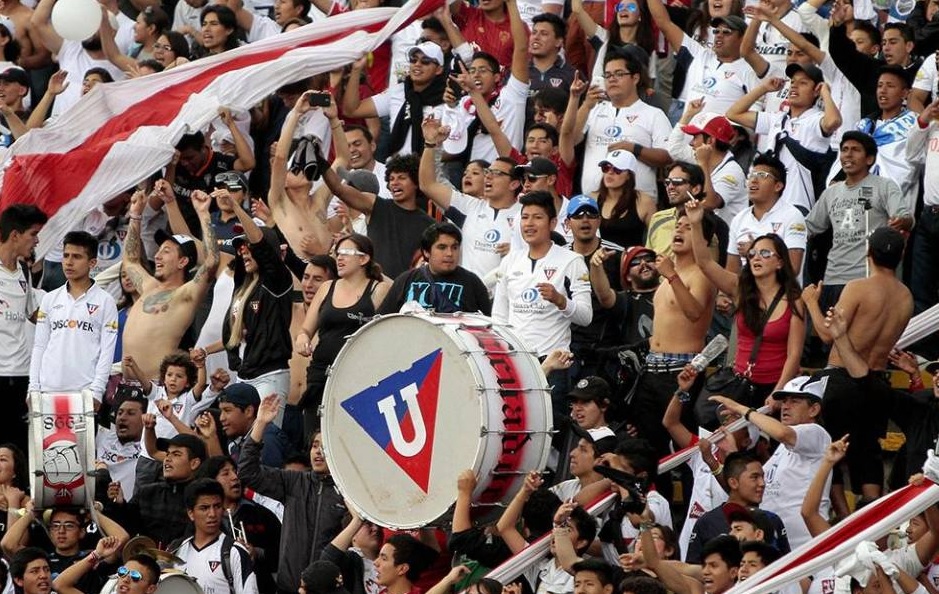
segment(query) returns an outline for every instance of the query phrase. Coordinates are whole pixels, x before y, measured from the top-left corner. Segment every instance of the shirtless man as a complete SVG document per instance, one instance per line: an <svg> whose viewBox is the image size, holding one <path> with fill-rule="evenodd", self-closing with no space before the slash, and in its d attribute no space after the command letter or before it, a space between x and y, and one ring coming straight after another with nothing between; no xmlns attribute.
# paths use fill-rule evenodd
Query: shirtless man
<svg viewBox="0 0 939 594"><path fill-rule="evenodd" d="M201 191L194 191L190 198L200 220L206 253L204 261L189 280L188 272L196 262L198 253L194 239L180 235L168 237L160 246L155 256L155 269L152 277L141 265L140 220L147 199L141 190L132 196L129 212L130 221L123 257L124 270L141 296L130 310L123 337L124 355L132 355L140 370L140 377L157 378L162 357L177 348L180 340L192 322L196 310L206 294L219 262L219 248L209 212L212 197ZM159 180L154 192L161 193L167 181Z"/></svg>
<svg viewBox="0 0 939 594"><path fill-rule="evenodd" d="M45 67L52 63L50 51L44 45L37 30L32 26L31 19L33 10L24 5L18 0L5 0L0 7L0 14L12 21L14 26L13 37L20 45L21 50L17 65L28 71Z"/></svg>
<svg viewBox="0 0 939 594"><path fill-rule="evenodd" d="M337 271L335 262L329 255L321 254L311 258L304 271L301 283L303 299L302 303L294 303L290 331L292 337L296 337L301 330L308 309L321 285L326 281L337 278ZM288 395L288 405L299 405L307 386L307 371L310 365L310 359L294 351L290 363L290 389Z"/></svg>
<svg viewBox="0 0 939 594"><path fill-rule="evenodd" d="M888 416L871 412L892 410L892 390L881 372L887 368L888 356L912 316L913 302L911 292L896 277L896 269L902 259L904 239L900 232L887 226L876 230L869 236L867 258L870 270L870 277L847 282L835 307L844 315L851 344L873 373L861 383L851 378L845 367L842 353L837 349L831 350L826 373L830 376L823 403L823 416L830 435L837 439L846 434L851 435L851 447L842 464L846 464L850 474L853 491L869 501L880 497L883 481L883 463L878 438L885 436ZM817 333L825 343L833 343L833 336L825 324L825 314L819 306L820 284L805 287L803 296ZM842 473L834 473L833 502L839 514L848 515L844 505Z"/></svg>
<svg viewBox="0 0 939 594"><path fill-rule="evenodd" d="M710 325L716 296L716 291L695 262L692 245L692 227L686 216L682 214L677 221L671 246L674 259L661 255L656 258L656 267L662 279L653 299L655 313L650 340L650 351L646 358L646 369L640 378L635 395L630 405L630 422L640 430L640 436L649 440L661 457L669 453L669 435L661 422L668 404L677 389L677 375L703 347L706 334ZM705 235L709 236L712 229L705 229Z"/></svg>
<svg viewBox="0 0 939 594"><path fill-rule="evenodd" d="M306 91L299 97L285 120L271 160L271 180L268 200L276 225L283 233L291 247L297 254L308 258L328 251L331 241L331 235L327 226L326 207L330 194L329 189L321 188L311 197L312 180L304 176L303 164L296 155L293 163L289 161L294 132L302 116L315 108L310 105L309 98L315 91ZM337 116L335 101L331 106L324 109L324 113L329 119L331 128L341 130L342 123ZM311 153L310 159L315 160Z"/></svg>

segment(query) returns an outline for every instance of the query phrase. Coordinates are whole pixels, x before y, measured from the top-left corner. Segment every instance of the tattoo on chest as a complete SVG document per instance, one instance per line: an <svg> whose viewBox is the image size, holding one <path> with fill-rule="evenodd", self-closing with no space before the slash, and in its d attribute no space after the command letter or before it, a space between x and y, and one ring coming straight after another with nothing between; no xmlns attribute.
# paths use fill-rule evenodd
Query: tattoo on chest
<svg viewBox="0 0 939 594"><path fill-rule="evenodd" d="M143 301L143 312L150 314L158 314L168 311L173 294L173 290L164 290L145 297Z"/></svg>

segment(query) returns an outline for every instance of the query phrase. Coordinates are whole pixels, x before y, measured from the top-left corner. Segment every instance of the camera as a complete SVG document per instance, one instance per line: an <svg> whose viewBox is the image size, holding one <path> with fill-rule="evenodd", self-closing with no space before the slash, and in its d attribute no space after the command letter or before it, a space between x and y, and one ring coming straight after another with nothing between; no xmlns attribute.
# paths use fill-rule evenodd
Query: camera
<svg viewBox="0 0 939 594"><path fill-rule="evenodd" d="M644 511L646 504L644 492L646 488L644 480L630 473L604 465L596 465L593 470L606 478L608 478L626 491L626 496L621 498L619 505L619 509L625 513L640 514Z"/></svg>
<svg viewBox="0 0 939 594"><path fill-rule="evenodd" d="M331 104L331 96L327 93L318 93L314 92L308 96L308 101L310 106L315 107L329 107Z"/></svg>

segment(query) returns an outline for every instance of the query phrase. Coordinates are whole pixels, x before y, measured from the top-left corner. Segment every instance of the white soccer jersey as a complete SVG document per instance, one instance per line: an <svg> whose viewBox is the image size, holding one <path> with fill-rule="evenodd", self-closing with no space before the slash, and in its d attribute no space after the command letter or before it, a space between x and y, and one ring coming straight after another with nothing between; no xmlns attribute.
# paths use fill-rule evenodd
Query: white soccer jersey
<svg viewBox="0 0 939 594"><path fill-rule="evenodd" d="M705 99L706 111L723 114L740 98L759 85L760 81L751 67L742 57L732 62L721 62L713 51L685 34L683 38L682 49L688 51L693 59L688 69L685 85L679 98L686 103L696 99Z"/></svg>
<svg viewBox="0 0 939 594"><path fill-rule="evenodd" d="M524 126L526 114L526 106L530 84L521 82L511 75L505 85L499 90L498 95L491 107L494 116L513 147L520 151L524 148L523 144ZM491 163L499 156L490 135L484 133L480 130L474 138L471 153L470 160L484 159ZM470 97L463 97L460 104L464 119L467 126L476 118L476 109Z"/></svg>
<svg viewBox="0 0 939 594"><path fill-rule="evenodd" d="M585 152L583 161L582 190L583 194L592 194L598 190L603 175L598 164L607 157L609 145L621 141L630 141L648 148L668 150L668 137L672 127L665 113L659 109L638 100L630 106L618 108L608 101L601 102L592 109L587 118L585 133ZM656 174L653 168L637 160L636 172L636 185L637 189L657 198Z"/></svg>
<svg viewBox="0 0 939 594"><path fill-rule="evenodd" d="M771 147L775 145L775 140L779 134L786 134L806 149L818 153L826 153L830 146L830 137L825 136L820 123L825 114L813 106L795 118L788 113L757 113L756 133L772 138ZM783 200L792 205L810 211L815 202L815 196L811 173L798 162L788 149L781 145L779 157L787 170L787 183L782 195Z"/></svg>
<svg viewBox="0 0 939 594"><path fill-rule="evenodd" d="M733 219L735 215L747 208L749 202L746 181L746 175L741 167L736 161L732 152L728 152L722 162L716 166L710 175L711 182L715 192L719 194L723 200L724 204L721 208L714 210L716 214L729 225Z"/></svg>
<svg viewBox="0 0 939 594"><path fill-rule="evenodd" d="M685 560L692 533L698 519L706 513L725 503L728 496L709 467L704 461L699 451L694 451L687 463L693 473L693 485L686 517L679 539L682 560ZM717 450L716 446L712 449Z"/></svg>
<svg viewBox="0 0 939 594"><path fill-rule="evenodd" d="M233 588L230 588L223 569L221 560L223 540L232 538L221 533L215 541L201 549L194 546L192 537L185 540L175 553L185 563L180 568L197 582L205 594L258 594L258 588L249 553L239 544L233 544L230 553L230 563Z"/></svg>
<svg viewBox="0 0 939 594"><path fill-rule="evenodd" d="M37 299L32 288L18 263L12 272L0 262L0 345L4 354L0 359L0 376L26 376L29 372L34 330L29 318L38 307Z"/></svg>
<svg viewBox="0 0 939 594"><path fill-rule="evenodd" d="M772 66L777 66L785 71L787 53L790 43L777 29L768 22L763 22L758 31L756 41L756 52ZM789 27L799 33L807 31L802 19L796 10L791 9L780 19Z"/></svg>
<svg viewBox="0 0 939 594"><path fill-rule="evenodd" d="M924 168L923 182L924 186L924 204L928 206L939 206L939 126L934 119L926 128L921 128L918 123L911 129L906 144L906 156L909 161Z"/></svg>
<svg viewBox="0 0 939 594"><path fill-rule="evenodd" d="M171 401L174 413L181 422L188 426L192 426L197 416L207 409L213 403L213 398L207 398L205 393L202 399L197 400L191 389ZM164 386L152 382L151 390L147 397L149 401L146 413L155 414L156 420L155 430L157 438L171 438L179 433L176 429L160 412L156 404L159 400L167 399L167 394ZM142 457L149 458L143 436L140 443Z"/></svg>
<svg viewBox="0 0 939 594"><path fill-rule="evenodd" d="M498 322L511 324L525 342L527 347L542 357L557 349L570 349L571 324L588 325L592 318L589 276L583 256L553 244L543 258L533 261L526 250L512 250L503 260L498 271L493 307L493 318ZM566 309L562 310L542 298L537 287L538 283L550 283L567 298Z"/></svg>
<svg viewBox="0 0 939 594"><path fill-rule="evenodd" d="M125 502L133 498L134 491L136 464L141 452L141 445L139 441L121 442L113 429L105 429L101 428L96 435L96 459L106 464L112 480L120 482Z"/></svg>
<svg viewBox="0 0 939 594"><path fill-rule="evenodd" d="M79 391L86 388L90 389L97 400L101 399L106 387L113 359L118 327L117 310L113 297L96 284L92 284L88 291L77 298L71 297L67 284L43 296L37 318L37 324L30 368L30 389L46 392L57 391Z"/></svg>
<svg viewBox="0 0 939 594"><path fill-rule="evenodd" d="M739 256L738 245L741 242L748 242L760 236L771 233L778 235L782 238L788 249L798 249L805 250L807 238L805 219L799 210L780 199L765 213L761 219L756 218L752 207L746 209L735 216L729 227L729 239L727 251L731 256ZM741 264L745 263L741 257Z"/></svg>
<svg viewBox="0 0 939 594"><path fill-rule="evenodd" d="M519 220L521 205L516 202L510 208L498 209L492 208L486 200L468 195L454 189L451 193L451 207L466 215L462 227L463 238L462 247L462 266L482 278L498 267L502 258L496 251L497 245L511 242L513 226Z"/></svg>

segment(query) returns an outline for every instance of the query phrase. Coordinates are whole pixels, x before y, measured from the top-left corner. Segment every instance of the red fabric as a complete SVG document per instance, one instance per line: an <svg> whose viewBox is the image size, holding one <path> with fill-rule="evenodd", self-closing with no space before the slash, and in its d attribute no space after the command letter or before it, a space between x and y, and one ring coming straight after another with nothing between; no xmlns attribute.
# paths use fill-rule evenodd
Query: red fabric
<svg viewBox="0 0 939 594"><path fill-rule="evenodd" d="M573 167L568 165L555 153L549 158L558 169L558 177L556 187L559 195L566 197L570 197L573 190L573 179L575 171ZM528 164L529 160L525 155L513 148L509 156L513 160L520 165Z"/></svg>
<svg viewBox="0 0 939 594"><path fill-rule="evenodd" d="M512 62L514 44L512 39L509 19L507 14L502 22L497 23L488 19L482 9L474 7L463 6L453 19L464 35L465 40L479 49L494 56L504 68L509 68Z"/></svg>
<svg viewBox="0 0 939 594"><path fill-rule="evenodd" d="M752 371L751 380L758 384L774 384L780 379L787 355L788 339L790 324L792 316L792 307L787 307L783 316L776 320L769 322L764 331L763 339L756 362ZM745 372L755 339L754 335L744 322L742 313L738 312L735 317L735 321L738 332L738 346L734 366L734 370L739 373Z"/></svg>

